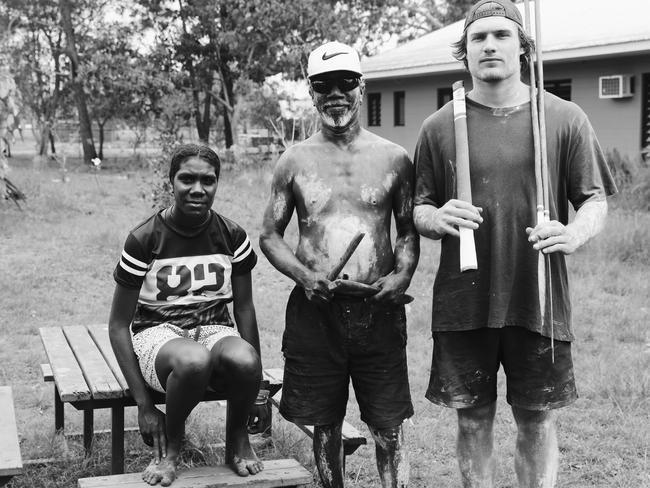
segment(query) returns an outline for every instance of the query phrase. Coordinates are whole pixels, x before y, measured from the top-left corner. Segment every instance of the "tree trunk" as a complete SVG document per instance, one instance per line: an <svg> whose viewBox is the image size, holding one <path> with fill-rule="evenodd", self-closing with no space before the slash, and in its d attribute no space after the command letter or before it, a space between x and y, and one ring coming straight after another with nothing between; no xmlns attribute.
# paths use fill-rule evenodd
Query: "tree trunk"
<svg viewBox="0 0 650 488"><path fill-rule="evenodd" d="M68 0L59 0L62 27L66 35L66 53L71 62L71 85L77 104L79 121L80 135L83 151L85 164L90 164L92 159L97 157L92 134L91 123L87 108L85 95L82 83L78 76L79 61L71 15L71 6Z"/></svg>
<svg viewBox="0 0 650 488"><path fill-rule="evenodd" d="M227 108L224 106L222 110L223 115L224 129L225 147L230 148L233 144L233 134L230 115Z"/></svg>
<svg viewBox="0 0 650 488"><path fill-rule="evenodd" d="M104 127L105 123L99 123L98 121L97 126L98 124L99 134L99 152L98 156L100 160L103 160L104 156L103 155L104 133Z"/></svg>
<svg viewBox="0 0 650 488"><path fill-rule="evenodd" d="M234 126L232 116L232 114L224 104L222 111L224 124L224 136L226 148L230 148L234 143ZM235 106L234 97L234 93L232 80L227 76L225 76L222 85L222 97L229 102L231 106Z"/></svg>
<svg viewBox="0 0 650 488"><path fill-rule="evenodd" d="M48 155L48 149L47 147L51 133L51 132L46 123L41 128L40 132L40 136L37 141L38 145L38 155L44 157Z"/></svg>
<svg viewBox="0 0 650 488"><path fill-rule="evenodd" d="M203 144L209 144L210 124L211 126L210 113L210 107L212 98L210 93L206 92L203 105L203 113L197 110L197 113L195 118L197 126L198 137Z"/></svg>
<svg viewBox="0 0 650 488"><path fill-rule="evenodd" d="M53 132L51 131L49 131L49 140L51 152L53 155L56 154L55 142Z"/></svg>

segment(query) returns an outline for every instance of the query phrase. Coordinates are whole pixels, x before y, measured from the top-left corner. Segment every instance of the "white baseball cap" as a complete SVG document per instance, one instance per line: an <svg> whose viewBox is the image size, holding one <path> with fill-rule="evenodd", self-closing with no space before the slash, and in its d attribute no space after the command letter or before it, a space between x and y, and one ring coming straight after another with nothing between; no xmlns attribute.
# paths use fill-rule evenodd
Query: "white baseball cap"
<svg viewBox="0 0 650 488"><path fill-rule="evenodd" d="M361 68L359 56L355 49L345 44L336 41L326 43L317 48L310 53L308 61L307 72L308 78L324 73L336 71L348 71L363 75Z"/></svg>

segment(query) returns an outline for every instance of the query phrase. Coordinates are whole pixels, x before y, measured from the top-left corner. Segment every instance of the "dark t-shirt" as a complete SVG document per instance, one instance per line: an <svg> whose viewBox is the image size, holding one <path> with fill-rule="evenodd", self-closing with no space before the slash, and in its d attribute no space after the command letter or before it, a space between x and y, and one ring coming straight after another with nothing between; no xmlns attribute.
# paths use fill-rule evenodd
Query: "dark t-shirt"
<svg viewBox="0 0 650 488"><path fill-rule="evenodd" d="M199 325L219 324L233 326L227 307L232 298L231 276L249 273L258 260L246 233L239 225L211 210L210 216L205 225L191 231L174 225L168 217L169 211L165 209L155 214L134 228L127 237L121 258L114 271L114 280L123 286L141 290L132 326L133 334L155 325L168 322L182 328L193 328Z"/></svg>
<svg viewBox="0 0 650 488"><path fill-rule="evenodd" d="M434 284L432 329L436 331L466 330L487 327L521 326L550 338L551 330L540 321L537 275L538 253L527 240L526 227L534 227L536 220L536 194L530 104L506 108L490 108L467 99L467 117L469 140L470 168L473 205L483 208L483 222L475 234L479 270L461 273L459 269L459 242L457 237L446 235L442 238L440 263ZM551 219L567 224L569 217L569 201L576 210L589 200L601 200L617 191L593 129L584 113L577 105L546 93L546 117ZM415 153L416 175L416 205L429 204L439 208L456 195L453 107L451 102L424 121ZM554 337L560 340L573 340L567 273L564 255L554 252L550 258L553 292Z"/></svg>

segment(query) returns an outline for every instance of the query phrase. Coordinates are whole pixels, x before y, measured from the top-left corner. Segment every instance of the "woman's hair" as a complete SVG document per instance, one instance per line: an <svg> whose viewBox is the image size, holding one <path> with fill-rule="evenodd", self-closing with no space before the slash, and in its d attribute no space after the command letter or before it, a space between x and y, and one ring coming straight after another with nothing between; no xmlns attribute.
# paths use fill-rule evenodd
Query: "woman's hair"
<svg viewBox="0 0 650 488"><path fill-rule="evenodd" d="M214 169L218 181L220 170L220 160L217 154L206 145L194 144L183 144L176 147L172 153L169 171L169 179L172 182L182 163L183 163L192 157L197 157L203 160L215 168Z"/></svg>
<svg viewBox="0 0 650 488"><path fill-rule="evenodd" d="M519 39L523 52L520 57L520 64L522 73L527 72L529 67L529 59L535 51L535 43L532 37L529 36L521 26L517 25ZM459 61L462 61L466 69L468 68L467 57L467 29L465 29L460 40L450 45L453 49L452 55Z"/></svg>

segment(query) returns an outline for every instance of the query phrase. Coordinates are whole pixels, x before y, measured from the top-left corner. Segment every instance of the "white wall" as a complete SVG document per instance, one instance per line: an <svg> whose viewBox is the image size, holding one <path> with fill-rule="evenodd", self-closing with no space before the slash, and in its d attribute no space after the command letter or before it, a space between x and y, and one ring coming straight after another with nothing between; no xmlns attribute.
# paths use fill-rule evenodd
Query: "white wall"
<svg viewBox="0 0 650 488"><path fill-rule="evenodd" d="M642 73L650 71L650 55L630 56L611 59L545 64L545 80L572 79L572 100L576 103L587 113L604 149L616 148L623 153L633 157L637 156L641 149L641 81ZM452 74L391 80L366 80L366 93L381 93L381 127L367 127L367 106L362 109L363 126L374 132L405 147L412 157L422 121L437 108L437 89L448 88L458 79L465 79L468 91L471 87L467 73ZM633 97L624 99L598 99L598 77L603 75L622 74L635 74L635 93ZM402 127L394 127L393 122L393 91L405 91L406 125Z"/></svg>

